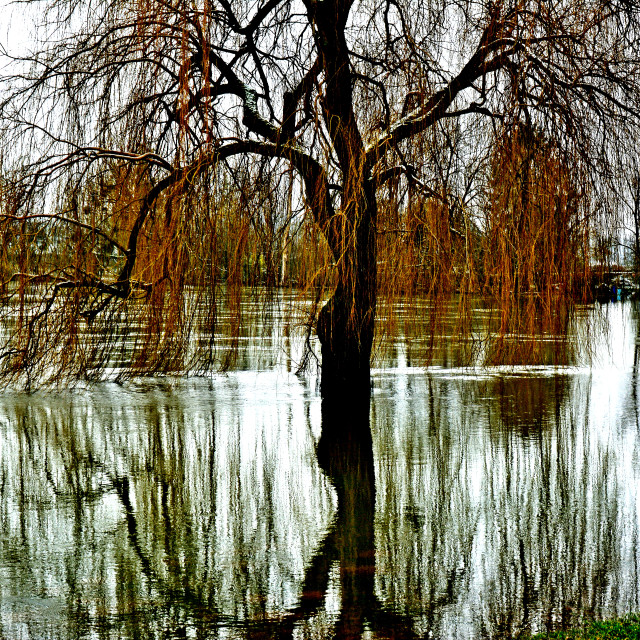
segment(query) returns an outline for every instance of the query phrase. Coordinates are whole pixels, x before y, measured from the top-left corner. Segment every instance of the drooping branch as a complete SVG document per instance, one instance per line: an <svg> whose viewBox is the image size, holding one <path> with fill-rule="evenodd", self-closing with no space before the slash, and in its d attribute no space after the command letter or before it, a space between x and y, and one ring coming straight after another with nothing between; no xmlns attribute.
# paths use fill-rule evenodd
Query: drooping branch
<svg viewBox="0 0 640 640"><path fill-rule="evenodd" d="M14 221L24 223L33 220L53 220L67 224L73 227L78 227L88 231L102 238L124 255L128 254L126 249L120 243L111 236L95 226L65 216L61 214L45 214L45 213L25 215L15 215L3 213L0 216L0 220Z"/></svg>
<svg viewBox="0 0 640 640"><path fill-rule="evenodd" d="M128 291L130 287L129 283L137 257L138 238L147 218L151 212L156 201L161 194L176 184L191 184L205 171L232 157L251 154L273 159L285 159L295 167L304 183L307 197L307 202L317 223L321 228L326 229L328 241L334 250L338 251L338 244L330 224L334 214L326 172L318 162L298 148L251 140L231 142L200 158L191 165L174 171L155 185L144 198L130 234L126 254L126 260L118 278L118 283Z"/></svg>

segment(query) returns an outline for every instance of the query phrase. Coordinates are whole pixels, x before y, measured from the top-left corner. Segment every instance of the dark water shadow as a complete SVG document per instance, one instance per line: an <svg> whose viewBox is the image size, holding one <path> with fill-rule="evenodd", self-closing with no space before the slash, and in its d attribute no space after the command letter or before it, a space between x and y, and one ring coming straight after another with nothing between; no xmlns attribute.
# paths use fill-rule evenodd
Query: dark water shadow
<svg viewBox="0 0 640 640"><path fill-rule="evenodd" d="M302 582L299 603L276 621L262 621L259 628L247 629L246 637L273 638L293 638L296 625L320 613L325 607L332 575L337 569L340 595L339 614L331 623L327 637L343 640L361 638L368 631L381 638L413 639L420 637L414 632L412 618L389 610L375 594L376 559L375 530L376 484L372 435L369 420L369 396L360 398L351 397L336 401L322 401L322 430L316 449L318 463L336 492L337 508L333 522L309 563Z"/></svg>

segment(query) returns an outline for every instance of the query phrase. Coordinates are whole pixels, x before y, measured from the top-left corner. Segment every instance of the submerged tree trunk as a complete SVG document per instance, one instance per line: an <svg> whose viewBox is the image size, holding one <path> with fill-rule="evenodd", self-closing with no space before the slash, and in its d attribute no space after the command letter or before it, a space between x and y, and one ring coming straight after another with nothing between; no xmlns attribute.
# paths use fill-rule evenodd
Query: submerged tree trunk
<svg viewBox="0 0 640 640"><path fill-rule="evenodd" d="M373 341L377 283L376 234L377 203L375 189L371 180L373 163L367 156L354 105L354 79L346 33L348 18L353 2L349 0L332 0L321 4L306 0L308 14L316 29L315 38L326 86L320 97L323 115L341 173L341 182L339 211L330 217L324 230L333 254L337 279L334 294L318 316L317 331L322 349L321 391L323 398L330 398L347 389L356 394L370 393L370 360Z"/></svg>
<svg viewBox="0 0 640 640"><path fill-rule="evenodd" d="M321 380L321 391L323 398L331 399L339 396L347 390L359 396L370 393L370 362L373 342L377 284L376 243L376 224L377 202L372 189L364 187L361 195L352 206L344 208L339 248L342 255L336 255L337 285L333 295L320 312L317 324L317 334L321 344L322 363Z"/></svg>

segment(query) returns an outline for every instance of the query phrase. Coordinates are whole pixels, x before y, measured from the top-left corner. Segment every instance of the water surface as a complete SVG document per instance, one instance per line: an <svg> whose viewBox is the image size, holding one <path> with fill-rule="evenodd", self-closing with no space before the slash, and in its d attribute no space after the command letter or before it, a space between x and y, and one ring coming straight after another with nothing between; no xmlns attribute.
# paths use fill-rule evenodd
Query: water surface
<svg viewBox="0 0 640 640"><path fill-rule="evenodd" d="M410 346L419 338L403 335L374 371L370 405L322 406L314 375L295 377L297 349L275 337L282 329L253 332L235 370L205 379L164 379L31 394L5 392L0 398L0 638L325 638L502 637L526 629L538 631L573 623L585 616L612 616L640 610L640 436L638 394L638 323L633 303L605 308L609 331L599 341L593 366L470 369L458 366L454 356L427 370L412 366Z"/></svg>

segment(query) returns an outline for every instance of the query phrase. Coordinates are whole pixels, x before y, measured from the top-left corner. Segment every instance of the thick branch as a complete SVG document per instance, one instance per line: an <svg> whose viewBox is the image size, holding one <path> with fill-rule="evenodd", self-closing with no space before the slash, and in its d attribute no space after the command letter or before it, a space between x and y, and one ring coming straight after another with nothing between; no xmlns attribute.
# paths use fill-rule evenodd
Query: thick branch
<svg viewBox="0 0 640 640"><path fill-rule="evenodd" d="M518 52L520 46L514 45L487 61L487 57L493 53L497 43L511 43L511 40L502 38L494 39L498 32L499 24L499 13L494 10L474 54L458 74L442 89L435 93L431 97L389 128L385 135L367 149L367 166L372 166L385 152L403 140L423 132L445 116L448 109L461 91L472 86L474 81L486 74L495 72L503 68L507 61Z"/></svg>
<svg viewBox="0 0 640 640"><path fill-rule="evenodd" d="M327 234L327 238L332 249L337 250L337 239L332 235L329 223L334 214L330 196L330 188L325 170L318 162L298 148L265 142L249 140L227 143L210 154L202 157L187 167L176 169L153 187L145 197L131 231L126 252L126 260L118 279L119 285L129 291L131 277L137 256L138 237L155 202L162 193L174 185L183 182L190 184L207 169L230 157L249 154L255 154L270 158L287 160L295 167L304 182L307 202L312 212L315 221Z"/></svg>

